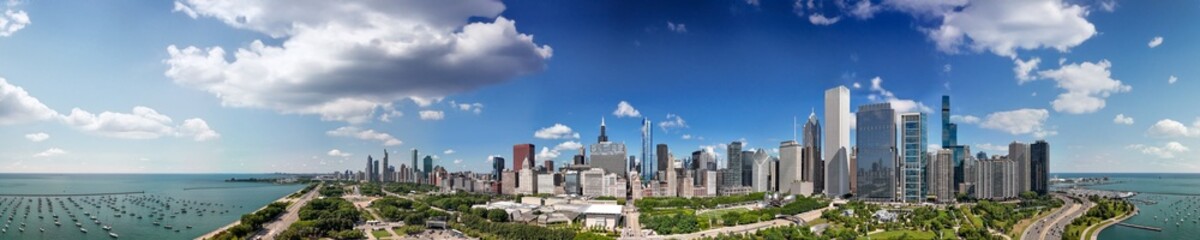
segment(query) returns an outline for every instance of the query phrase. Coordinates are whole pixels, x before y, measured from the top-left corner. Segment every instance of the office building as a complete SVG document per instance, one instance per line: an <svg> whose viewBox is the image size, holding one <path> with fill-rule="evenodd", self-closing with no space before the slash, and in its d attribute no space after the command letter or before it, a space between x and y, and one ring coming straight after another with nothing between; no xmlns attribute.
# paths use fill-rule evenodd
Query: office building
<svg viewBox="0 0 1200 240"><path fill-rule="evenodd" d="M655 159L652 146L653 146L653 135L652 133L654 128L651 121L647 118L643 118L641 131L642 145L641 159L643 162L640 167L641 178L643 183L649 182L655 178L659 167L651 160Z"/></svg>
<svg viewBox="0 0 1200 240"><path fill-rule="evenodd" d="M628 164L626 161L626 149L624 144L609 142L606 133L606 126L602 118L600 137L598 137L599 142L590 146L591 155L590 156L591 161L589 165L593 167L597 167L601 168L609 173L614 173L624 178L628 173Z"/></svg>
<svg viewBox="0 0 1200 240"><path fill-rule="evenodd" d="M901 139L902 177L903 201L908 202L922 202L928 194L928 189L925 178L928 159L927 148L927 142L926 115L923 113L906 113L900 115L901 121Z"/></svg>
<svg viewBox="0 0 1200 240"><path fill-rule="evenodd" d="M535 152L536 148L534 144L525 143L523 144L517 144L513 146L513 159L512 157L513 165L513 170L516 171L527 168L534 168L534 159L536 155Z"/></svg>
<svg viewBox="0 0 1200 240"><path fill-rule="evenodd" d="M654 171L664 172L669 169L673 169L671 157L667 144L657 144L655 150L655 155L657 163L653 163L658 167Z"/></svg>
<svg viewBox="0 0 1200 240"><path fill-rule="evenodd" d="M816 116L814 110L810 115L803 128L803 147L801 153L801 171L799 177L802 182L809 182L812 186L809 191L804 191L809 194L816 193L820 193L824 191L824 170L825 164L822 158L821 126Z"/></svg>
<svg viewBox="0 0 1200 240"><path fill-rule="evenodd" d="M760 148L753 152L752 152L750 160L751 164L751 175L750 173L752 187L754 192L768 192L772 183L770 176L772 175L769 171L772 161L772 159L765 150Z"/></svg>
<svg viewBox="0 0 1200 240"><path fill-rule="evenodd" d="M1016 175L1018 192L1022 192L1031 191L1031 175L1030 152L1029 145L1015 141L1009 144L1008 153L1008 158L1016 163L1017 172Z"/></svg>
<svg viewBox="0 0 1200 240"><path fill-rule="evenodd" d="M895 112L891 107L890 103L874 103L860 106L856 114L857 121L856 146L858 150L857 173L859 182L856 197L863 200L878 201L892 201L897 200L898 182L896 131L896 125Z"/></svg>
<svg viewBox="0 0 1200 240"><path fill-rule="evenodd" d="M544 160L543 166L545 167L545 172L554 172L554 168L555 169L553 160Z"/></svg>
<svg viewBox="0 0 1200 240"><path fill-rule="evenodd" d="M953 169L952 164L953 160L952 151L947 149L939 149L931 160L928 166L929 171L928 176L929 194L935 198L938 203L949 203L955 201L954 188L952 174Z"/></svg>
<svg viewBox="0 0 1200 240"><path fill-rule="evenodd" d="M804 195L811 195L812 188L805 189L801 186L805 180L804 177L805 171L801 157L801 145L793 140L780 142L779 153L779 183L777 188L779 192Z"/></svg>
<svg viewBox="0 0 1200 240"><path fill-rule="evenodd" d="M1048 143L1043 140L1038 140L1030 146L1030 180L1031 190L1040 195L1044 195L1048 193L1049 169L1049 150Z"/></svg>
<svg viewBox="0 0 1200 240"><path fill-rule="evenodd" d="M374 167L373 160L369 154L368 157L366 165L364 172L364 177L360 178L361 179L368 182L373 182L373 178L371 175L372 171L373 173Z"/></svg>
<svg viewBox="0 0 1200 240"><path fill-rule="evenodd" d="M982 160L978 160L978 179L976 182L976 197L980 199L1000 200L1011 199L1017 197L1017 191L1016 180L1017 176L1016 163L1006 157L1001 157L993 156L993 159Z"/></svg>
<svg viewBox="0 0 1200 240"><path fill-rule="evenodd" d="M753 156L754 152L746 150L741 152L741 156L742 168L741 167L742 175L742 186L748 187L752 187L754 178L753 173Z"/></svg>
<svg viewBox="0 0 1200 240"><path fill-rule="evenodd" d="M727 166L723 175L723 179L722 186L727 187L731 187L742 186L742 167L743 165L741 155L742 142L734 141L727 146L727 160L726 162Z"/></svg>
<svg viewBox="0 0 1200 240"><path fill-rule="evenodd" d="M826 162L825 191L830 197L839 197L849 193L851 176L849 159L850 143L850 110L849 89L844 86L840 86L826 90L824 101L824 116L826 124L823 131L825 135L822 153ZM841 154L840 159L836 156Z"/></svg>

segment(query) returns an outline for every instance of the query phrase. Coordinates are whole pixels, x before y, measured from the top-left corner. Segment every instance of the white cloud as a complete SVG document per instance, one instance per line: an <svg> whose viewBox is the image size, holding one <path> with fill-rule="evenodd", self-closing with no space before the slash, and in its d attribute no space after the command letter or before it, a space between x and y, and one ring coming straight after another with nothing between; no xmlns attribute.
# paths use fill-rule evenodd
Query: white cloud
<svg viewBox="0 0 1200 240"><path fill-rule="evenodd" d="M23 10L13 10L21 3L18 1L7 1L6 8L2 15L0 15L0 37L8 37L20 30L31 24L30 16Z"/></svg>
<svg viewBox="0 0 1200 240"><path fill-rule="evenodd" d="M366 2L318 1L299 4L287 0L222 2L195 0L181 0L174 9L190 16L217 19L231 27L267 34L276 44L254 41L243 47L228 51L221 47L169 46L166 76L178 84L206 91L218 97L224 106L272 109L284 113L320 115L322 120L356 124L370 120L376 108L403 99L428 100L477 89L543 70L552 53L551 47L534 43L533 36L517 32L515 21L499 16L505 7L500 1L470 0L448 4L414 1L370 1Z"/></svg>
<svg viewBox="0 0 1200 240"><path fill-rule="evenodd" d="M556 158L561 154L559 153L561 152L552 150L547 147L543 147L541 151L536 155L536 159L539 160L550 160Z"/></svg>
<svg viewBox="0 0 1200 240"><path fill-rule="evenodd" d="M534 132L534 138L545 139L577 139L580 137L579 133L575 132L569 127L559 123L552 125L552 126L540 129Z"/></svg>
<svg viewBox="0 0 1200 240"><path fill-rule="evenodd" d="M1164 119L1157 122L1147 130L1147 135L1151 137L1165 138L1184 137L1189 137L1200 136L1200 119L1193 123L1193 127L1190 128L1182 123L1171 119Z"/></svg>
<svg viewBox="0 0 1200 240"><path fill-rule="evenodd" d="M67 154L68 152L59 148L51 148L41 152L33 155L33 157L52 157Z"/></svg>
<svg viewBox="0 0 1200 240"><path fill-rule="evenodd" d="M393 118L401 117L404 115L403 112L396 110L389 104L384 107L385 111L379 116L379 120L383 122L391 122L392 117Z"/></svg>
<svg viewBox="0 0 1200 240"><path fill-rule="evenodd" d="M452 149L446 149L448 150L444 150L443 153L445 155L450 155L456 153L456 151Z"/></svg>
<svg viewBox="0 0 1200 240"><path fill-rule="evenodd" d="M1169 75L1168 82L1169 84L1173 84L1177 82L1178 80L1178 78L1176 76L1172 75L1170 77Z"/></svg>
<svg viewBox="0 0 1200 240"><path fill-rule="evenodd" d="M1002 153L1007 154L1008 150L1008 145L996 145L989 143L984 143L982 144L977 144L970 147L974 149L972 150L983 151L990 151L993 153Z"/></svg>
<svg viewBox="0 0 1200 240"><path fill-rule="evenodd" d="M620 101L617 106L616 110L614 110L613 114L618 117L640 117L641 115L639 111L632 106L632 105L625 101Z"/></svg>
<svg viewBox="0 0 1200 240"><path fill-rule="evenodd" d="M444 119L444 112L439 110L423 110L419 112L420 118L420 119L425 120L440 120Z"/></svg>
<svg viewBox="0 0 1200 240"><path fill-rule="evenodd" d="M1144 154L1155 156L1164 159L1168 159L1175 158L1177 154L1190 151L1190 149L1183 145L1178 142L1172 141L1167 143L1162 147L1152 146L1148 146L1141 144L1135 144L1127 146L1127 148L1136 150L1140 151Z"/></svg>
<svg viewBox="0 0 1200 240"><path fill-rule="evenodd" d="M663 129L664 132L669 132L670 129L675 128L688 128L686 121L679 116L675 114L670 114L670 113L666 115L666 120L658 123L659 127Z"/></svg>
<svg viewBox="0 0 1200 240"><path fill-rule="evenodd" d="M685 140L689 140L693 138L693 136L689 134L683 134L681 137L681 139Z"/></svg>
<svg viewBox="0 0 1200 240"><path fill-rule="evenodd" d="M1114 118L1113 122L1119 124L1130 125L1134 123L1134 119L1132 117L1128 117L1123 114L1119 114Z"/></svg>
<svg viewBox="0 0 1200 240"><path fill-rule="evenodd" d="M1056 131L1046 129L1044 125L1049 116L1049 112L1044 109L1020 109L1016 110L999 112L988 114L985 120L979 125L983 128L998 130L1014 135L1027 134L1031 134L1037 137L1042 138L1048 136L1057 135Z"/></svg>
<svg viewBox="0 0 1200 240"><path fill-rule="evenodd" d="M453 107L458 109L462 111L466 111L471 112L476 114L480 114L481 113L484 106L482 103L459 103L452 100L450 103Z"/></svg>
<svg viewBox="0 0 1200 240"><path fill-rule="evenodd" d="M975 51L990 51L998 55L1009 57L1016 57L1016 50L1021 49L1029 50L1043 48L1052 48L1064 53L1088 39L1096 34L1095 26L1085 18L1088 14L1087 8L1057 0L1024 0L1020 1L1000 0L978 0L966 5L959 10L948 10L942 14L942 22L939 27L927 31L930 38L936 43L939 50L952 53L957 52L961 47L966 46Z"/></svg>
<svg viewBox="0 0 1200 240"><path fill-rule="evenodd" d="M972 115L952 115L950 118L951 121L956 123L963 124L975 124L980 122L981 120L980 118Z"/></svg>
<svg viewBox="0 0 1200 240"><path fill-rule="evenodd" d="M333 149L327 152L328 157L329 156L338 157L347 157L352 156L352 154L347 152L344 152L338 149Z"/></svg>
<svg viewBox="0 0 1200 240"><path fill-rule="evenodd" d="M687 29L685 24L680 23L678 24L668 21L667 23L667 27L669 31L677 33L687 33Z"/></svg>
<svg viewBox="0 0 1200 240"><path fill-rule="evenodd" d="M915 16L924 17L938 17L952 11L958 7L965 6L969 0L884 0L882 4L888 8L911 14Z"/></svg>
<svg viewBox="0 0 1200 240"><path fill-rule="evenodd" d="M330 136L343 137L350 137L362 140L379 141L385 146L393 146L402 144L402 142L389 134L375 131L370 129L363 130L353 126L347 126L345 127L341 127L334 130L327 131L326 134Z"/></svg>
<svg viewBox="0 0 1200 240"><path fill-rule="evenodd" d="M1110 70L1111 64L1108 60L1102 60L1096 63L1088 62L1064 65L1059 69L1042 71L1038 73L1040 77L1057 81L1057 87L1066 91L1058 96L1051 104L1056 111L1074 114L1092 113L1106 107L1105 99L1113 93L1129 92L1132 88L1118 80L1112 78Z"/></svg>
<svg viewBox="0 0 1200 240"><path fill-rule="evenodd" d="M41 142L47 140L51 136L43 132L39 132L37 133L32 133L24 135L24 137L30 141L35 142Z"/></svg>
<svg viewBox="0 0 1200 240"><path fill-rule="evenodd" d="M36 98L31 96L21 87L10 84L5 78L0 78L0 125L7 125L53 119L59 114L45 105Z"/></svg>
<svg viewBox="0 0 1200 240"><path fill-rule="evenodd" d="M1030 75L1030 73L1038 68L1038 64L1042 61L1038 57L1034 57L1030 59L1025 61L1018 58L1014 58L1015 65L1013 69L1019 85L1029 81L1035 80L1037 76Z"/></svg>
<svg viewBox="0 0 1200 240"><path fill-rule="evenodd" d="M188 119L178 127L174 126L171 118L158 112L152 108L141 106L135 106L130 113L122 113L105 111L97 115L75 107L69 115L62 117L62 121L66 124L82 131L109 137L132 139L156 139L164 136L191 137L196 141L205 141L219 138L220 134L212 130L203 119L196 118Z"/></svg>
<svg viewBox="0 0 1200 240"><path fill-rule="evenodd" d="M860 89L862 87L860 83L858 82L854 82L853 84L852 82L852 87L855 89Z"/></svg>
<svg viewBox="0 0 1200 240"><path fill-rule="evenodd" d="M1148 47L1151 48L1155 48L1158 46L1162 44L1164 39L1160 36L1156 36L1148 43Z"/></svg>
<svg viewBox="0 0 1200 240"><path fill-rule="evenodd" d="M1107 12L1114 12L1118 4L1117 4L1115 0L1102 0L1098 3L1100 3L1100 9L1101 9Z"/></svg>
<svg viewBox="0 0 1200 240"><path fill-rule="evenodd" d="M553 150L557 151L578 150L584 146L580 143L575 141L567 141L559 144L555 146Z"/></svg>
<svg viewBox="0 0 1200 240"><path fill-rule="evenodd" d="M864 20L872 18L874 14L880 11L880 6L872 4L870 0L861 0L849 8L849 15L854 17L860 20Z"/></svg>
<svg viewBox="0 0 1200 240"><path fill-rule="evenodd" d="M881 101L890 103L892 108L898 113L920 112L931 113L933 109L920 102L908 99L899 99L893 93L882 87L882 79L877 76L871 80L871 84L870 91L873 92L867 96L872 101Z"/></svg>
<svg viewBox="0 0 1200 240"><path fill-rule="evenodd" d="M834 24L840 21L840 16L829 18L825 17L822 13L814 13L809 16L809 22L815 25L825 26Z"/></svg>
<svg viewBox="0 0 1200 240"><path fill-rule="evenodd" d="M950 64L945 64L943 67L943 72L951 72L952 70L952 65Z"/></svg>

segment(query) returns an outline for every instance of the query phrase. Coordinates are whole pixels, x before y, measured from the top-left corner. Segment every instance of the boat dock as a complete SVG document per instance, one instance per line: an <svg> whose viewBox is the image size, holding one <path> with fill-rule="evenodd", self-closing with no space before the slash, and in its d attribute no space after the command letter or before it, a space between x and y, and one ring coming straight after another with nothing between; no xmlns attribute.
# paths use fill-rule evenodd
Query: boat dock
<svg viewBox="0 0 1200 240"><path fill-rule="evenodd" d="M1160 232L1164 229L1158 227L1154 227L1141 225L1120 222L1115 225L1118 225L1133 228L1153 231Z"/></svg>

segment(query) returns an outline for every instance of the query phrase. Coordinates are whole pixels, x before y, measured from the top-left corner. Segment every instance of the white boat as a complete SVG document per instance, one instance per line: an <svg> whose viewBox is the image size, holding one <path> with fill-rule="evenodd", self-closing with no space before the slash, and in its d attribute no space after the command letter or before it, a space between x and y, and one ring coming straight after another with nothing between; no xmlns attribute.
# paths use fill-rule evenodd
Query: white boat
<svg viewBox="0 0 1200 240"><path fill-rule="evenodd" d="M109 233L109 236L113 238L119 238L119 235L115 233Z"/></svg>
<svg viewBox="0 0 1200 240"><path fill-rule="evenodd" d="M87 233L88 232L87 229L84 228L80 228L79 230L84 233Z"/></svg>

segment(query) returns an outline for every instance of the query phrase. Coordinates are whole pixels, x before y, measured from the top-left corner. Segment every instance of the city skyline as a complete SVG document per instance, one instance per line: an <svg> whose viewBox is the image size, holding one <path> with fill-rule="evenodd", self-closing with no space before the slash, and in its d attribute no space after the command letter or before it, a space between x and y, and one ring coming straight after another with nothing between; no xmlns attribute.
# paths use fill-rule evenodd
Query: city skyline
<svg viewBox="0 0 1200 240"><path fill-rule="evenodd" d="M897 114L925 112L929 152L940 150L941 116L937 111L942 95L950 95L959 144L989 155L1007 155L1010 141L1032 144L1041 138L1053 144L1049 172L1200 172L1192 147L1200 146L1200 112L1185 107L1198 72L1185 66L1199 47L1200 31L1157 23L1181 22L1200 14L1195 2L1036 1L980 1L970 6L926 6L887 1L847 6L803 6L787 2L729 1L688 4L684 2L569 2L565 3L466 1L458 8L398 2L377 9L419 9L429 13L379 12L390 24L431 27L419 34L343 16L298 16L268 11L249 17L197 2L7 2L0 40L0 158L0 172L156 173L261 172L327 172L363 169L362 159L381 157L380 148L398 157L413 149L451 171L491 172L493 156L509 160L514 144L533 143L537 165L550 158L563 166L598 136L604 120L609 141L624 144L625 157L655 155L653 148L642 154L643 121L652 122L653 145L666 144L678 160L699 149L710 149L724 164L728 142L742 141L741 150L763 149L777 157L779 142L796 139L796 119L825 111L825 91L842 85L849 91L849 110L876 103L890 103ZM1042 25L975 24L979 18L1012 18L1036 3L1046 15L1062 18ZM441 45L408 45L401 37L458 37L460 49ZM353 49L312 50L311 45L360 44L382 38L385 46L362 44L359 50L396 52L379 55L360 53ZM462 58L467 61L431 66L403 59L414 56L432 59ZM346 34L358 31L365 36L336 40L311 38L316 34ZM254 81L268 64L275 79ZM295 23L337 27L320 30L295 27ZM855 146L857 129L852 121L848 146ZM307 58L342 61L343 66L320 61L292 62ZM826 162L838 151L824 143ZM820 124L832 125L824 114L816 114ZM396 69L377 69L378 59ZM1182 108L1164 107L1171 102L1186 103ZM400 156L393 166L408 162Z"/></svg>

